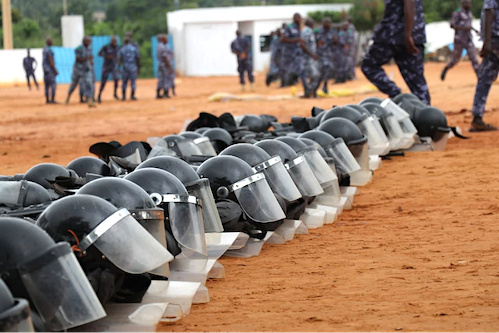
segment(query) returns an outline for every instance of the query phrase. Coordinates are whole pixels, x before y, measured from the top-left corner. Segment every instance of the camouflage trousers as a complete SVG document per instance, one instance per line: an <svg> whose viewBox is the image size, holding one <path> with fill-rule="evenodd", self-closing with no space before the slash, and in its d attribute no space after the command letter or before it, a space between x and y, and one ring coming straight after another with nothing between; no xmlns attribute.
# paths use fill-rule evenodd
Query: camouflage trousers
<svg viewBox="0 0 499 333"><path fill-rule="evenodd" d="M305 63L304 68L305 66L305 76L308 82L307 83L308 88L315 91L319 85L321 81L321 75L320 68L318 60L316 60L308 56L306 56Z"/></svg>
<svg viewBox="0 0 499 333"><path fill-rule="evenodd" d="M173 74L167 66L158 66L158 78L157 89L161 89L168 90L173 86L174 79L174 75Z"/></svg>
<svg viewBox="0 0 499 333"><path fill-rule="evenodd" d="M493 51L491 52L483 59L478 71L478 80L475 92L472 111L472 115L483 117L484 112L487 99L492 83L496 80L498 75L499 69L499 42L495 46L493 43Z"/></svg>
<svg viewBox="0 0 499 333"><path fill-rule="evenodd" d="M413 94L414 94L427 104L430 105L430 96L427 84L424 75L424 45L417 45L420 52L416 55L412 55L408 53L404 45L398 45L374 43L368 50L361 65L361 70L370 81L381 91L390 97L394 97L401 93L401 89L388 77L381 66L387 64L393 57L406 83Z"/></svg>
<svg viewBox="0 0 499 333"><path fill-rule="evenodd" d="M130 84L132 92L134 92L136 88L136 81L138 73L138 71L136 67L129 68L123 67L122 78L122 89L124 93L127 89L128 81L130 81Z"/></svg>
<svg viewBox="0 0 499 333"><path fill-rule="evenodd" d="M253 69L252 60L251 58L247 59L238 61L238 71L240 80L240 84L243 85L245 84L245 77L244 75L246 71L247 73L248 79L250 83L254 82L253 72L252 74Z"/></svg>
<svg viewBox="0 0 499 333"><path fill-rule="evenodd" d="M94 80L91 71L81 71L73 69L72 77L72 81L68 91L68 95L71 95L75 88L78 83L80 86L80 95L89 97L93 97Z"/></svg>
<svg viewBox="0 0 499 333"><path fill-rule="evenodd" d="M452 58L445 67L451 68L457 64L460 61L463 49L466 49L469 58L476 73L478 74L479 65L477 51L472 41L470 39L467 43L454 42L454 49Z"/></svg>

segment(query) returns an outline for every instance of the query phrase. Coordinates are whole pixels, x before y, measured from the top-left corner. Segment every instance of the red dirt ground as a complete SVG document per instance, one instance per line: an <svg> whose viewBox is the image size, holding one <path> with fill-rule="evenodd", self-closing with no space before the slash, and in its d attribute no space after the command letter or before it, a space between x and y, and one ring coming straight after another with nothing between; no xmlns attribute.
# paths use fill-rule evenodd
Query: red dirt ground
<svg viewBox="0 0 499 333"><path fill-rule="evenodd" d="M499 331L499 246L497 240L499 229L499 177L497 170L499 163L498 133L467 133L476 78L469 63L462 63L450 71L444 83L438 78L443 64L428 63L426 73L433 104L447 113L449 125L461 127L470 140L449 139L446 151L410 153L384 162L382 168L375 172L373 183L360 189L351 211L344 212L335 223L296 237L285 245L265 245L260 256L248 259L222 258L227 278L207 281L211 299L208 304L194 305L189 316L175 323L159 325L158 331ZM383 96L379 93L312 100L257 101L208 103L206 98L216 92L240 93L236 77L182 78L177 89L177 97L170 100L154 100L155 80L138 81L138 102L120 102L112 100L110 84L104 96L104 102L95 109L77 103L74 95L72 105L45 106L41 91L30 92L24 87L0 88L0 174L23 173L33 165L43 162L66 164L77 156L90 155L87 148L95 142L114 140L124 143L179 131L185 119L196 118L200 110L220 114L268 113L278 116L281 121L288 121L292 115L308 115L313 105L325 108L359 101L368 96ZM485 119L499 126L499 87L494 85L490 94ZM265 95L290 94L290 90L264 87L262 75L257 75L257 93ZM367 86L367 81L359 71L357 81L332 87L353 89ZM406 92L396 66L386 66ZM57 100L64 101L67 86L59 86Z"/></svg>

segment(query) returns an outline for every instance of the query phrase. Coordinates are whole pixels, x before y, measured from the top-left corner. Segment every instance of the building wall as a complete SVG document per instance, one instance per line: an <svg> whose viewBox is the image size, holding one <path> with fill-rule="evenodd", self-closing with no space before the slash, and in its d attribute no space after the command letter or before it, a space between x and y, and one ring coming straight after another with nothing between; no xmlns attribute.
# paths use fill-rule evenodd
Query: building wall
<svg viewBox="0 0 499 333"><path fill-rule="evenodd" d="M0 76L0 85L14 85L18 86L22 85L26 85L26 75L23 66L23 60L27 55L26 49L14 49L12 50L0 50L0 63L5 64L2 67L2 72ZM35 75L39 84L43 82L42 57L42 49L30 49L30 54L37 61L38 65L35 71Z"/></svg>

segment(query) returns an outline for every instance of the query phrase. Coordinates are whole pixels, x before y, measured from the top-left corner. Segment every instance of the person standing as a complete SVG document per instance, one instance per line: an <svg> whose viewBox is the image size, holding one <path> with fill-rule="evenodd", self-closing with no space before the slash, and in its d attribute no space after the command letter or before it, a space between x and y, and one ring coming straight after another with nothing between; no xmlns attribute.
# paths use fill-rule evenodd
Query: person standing
<svg viewBox="0 0 499 333"><path fill-rule="evenodd" d="M252 59L250 49L251 46L249 40L242 36L239 30L236 33L236 38L231 44L231 49L232 53L236 54L237 58L238 66L238 70L240 81L242 91L245 91L245 78L244 73L246 72L251 86L251 90L254 91L254 83Z"/></svg>
<svg viewBox="0 0 499 333"><path fill-rule="evenodd" d="M93 97L93 91L92 75L91 71L93 58L92 51L90 47L91 41L90 37L86 36L83 39L82 45L78 46L75 51L76 60L73 67L72 76L72 81L70 86L68 92L65 103L69 104L70 97L76 87L78 83L82 86L82 90L87 99L88 105L90 107L95 107L95 103Z"/></svg>
<svg viewBox="0 0 499 333"><path fill-rule="evenodd" d="M269 71L266 75L266 84L268 87L271 83L280 78L281 71L280 67L281 47L281 40L280 42L281 34L281 29L277 29L271 32L270 53L270 66Z"/></svg>
<svg viewBox="0 0 499 333"><path fill-rule="evenodd" d="M158 35L157 39L159 43L157 47L156 53L158 64L158 75L157 92L156 99L166 98L170 98L169 94L169 90L173 88L174 75L173 62L173 54L171 50L168 45L168 37L165 35ZM163 94L161 94L161 90L163 90Z"/></svg>
<svg viewBox="0 0 499 333"><path fill-rule="evenodd" d="M478 80L475 92L472 111L473 117L470 130L475 131L493 131L498 130L496 126L484 122L483 119L487 98L492 84L497 78L499 70L499 0L484 0L481 19L482 23L481 32L482 38L484 42L480 54L483 59L478 71Z"/></svg>
<svg viewBox="0 0 499 333"><path fill-rule="evenodd" d="M347 24L340 24L337 28L337 34L335 39L334 48L334 55L335 57L334 66L336 70L336 83L343 83L347 81L349 77L350 72L349 57L349 48L347 30Z"/></svg>
<svg viewBox="0 0 499 333"><path fill-rule="evenodd" d="M34 74L37 67L37 63L36 59L30 56L30 49L27 49L27 55L23 60L23 66L26 73L27 83L29 90L31 90L30 78L32 77L34 82L37 89L38 91L39 87L39 86L36 79L35 74Z"/></svg>
<svg viewBox="0 0 499 333"><path fill-rule="evenodd" d="M110 43L102 47L98 54L100 56L104 58L104 63L102 69L101 82L97 100L101 104L101 95L104 89L108 79L111 74L114 84L114 97L117 101L119 98L117 94L119 80L118 65L117 56L119 48L117 44L117 40L116 36L112 36Z"/></svg>
<svg viewBox="0 0 499 333"><path fill-rule="evenodd" d="M126 90L128 82L130 80L131 92L131 100L136 100L135 94L136 88L136 81L137 77L140 73L140 56L138 47L134 46L131 42L130 38L126 37L124 40L124 44L118 52L119 65L123 65L122 84L122 100L126 100Z"/></svg>
<svg viewBox="0 0 499 333"><path fill-rule="evenodd" d="M317 54L319 58L321 78L321 82L323 82L323 92L327 94L328 90L327 82L334 77L333 50L333 32L331 19L329 17L325 17L322 22L322 27L319 28L316 34L317 50Z"/></svg>
<svg viewBox="0 0 499 333"><path fill-rule="evenodd" d="M461 8L453 13L451 23L451 28L455 30L453 55L451 59L444 68L441 73L441 80L444 81L448 70L456 65L461 58L463 49L466 49L469 58L472 64L474 70L478 77L479 62L478 61L477 51L473 43L471 32L471 30L477 31L472 26L472 22L473 18L471 10L471 0L461 0Z"/></svg>
<svg viewBox="0 0 499 333"><path fill-rule="evenodd" d="M355 71L356 63L357 46L356 42L357 36L357 32L355 26L354 26L352 18L349 17L347 20L347 27L348 25L347 32L348 53L349 61L349 78L351 79L355 79L356 77Z"/></svg>
<svg viewBox="0 0 499 333"><path fill-rule="evenodd" d="M385 0L384 18L375 28L372 38L374 42L369 48L361 65L361 69L364 74L378 89L392 98L401 93L401 89L388 77L382 67L393 58L412 93L429 105L431 101L428 87L424 75L424 44L426 40L424 15L423 10L423 0Z"/></svg>
<svg viewBox="0 0 499 333"><path fill-rule="evenodd" d="M46 44L43 50L42 55L42 66L44 74L45 95L47 104L55 104L56 82L56 76L59 75L55 65L54 58L54 54L51 48L54 43L50 37L46 39Z"/></svg>
<svg viewBox="0 0 499 333"><path fill-rule="evenodd" d="M308 95L304 97L317 97L316 91L320 83L321 74L320 74L318 58L316 54L316 42L314 32L313 30L314 26L314 22L310 19L306 19L304 28L303 29L301 35L304 42L303 49L304 53L304 59L305 75L307 80L307 85L309 88Z"/></svg>

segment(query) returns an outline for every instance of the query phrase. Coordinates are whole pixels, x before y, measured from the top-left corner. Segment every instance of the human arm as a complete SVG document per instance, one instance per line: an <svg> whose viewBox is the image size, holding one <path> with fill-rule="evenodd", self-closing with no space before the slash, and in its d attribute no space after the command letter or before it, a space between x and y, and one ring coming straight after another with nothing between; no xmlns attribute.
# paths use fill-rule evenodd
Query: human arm
<svg viewBox="0 0 499 333"><path fill-rule="evenodd" d="M486 57L487 55L491 50L492 25L494 18L494 9L492 8L488 8L483 12L485 12L484 27L484 41L482 49L479 54L483 57Z"/></svg>
<svg viewBox="0 0 499 333"><path fill-rule="evenodd" d="M48 60L49 64L56 76L58 75L58 72L55 66L55 64L53 54L51 54L48 56Z"/></svg>
<svg viewBox="0 0 499 333"><path fill-rule="evenodd" d="M415 45L412 35L412 33L414 26L415 7L414 0L404 0L404 14L405 26L404 33L405 45L407 50L409 54L414 55L419 53L419 49Z"/></svg>

